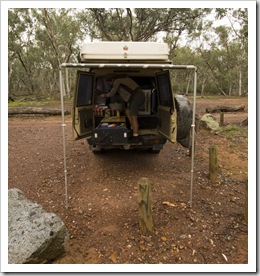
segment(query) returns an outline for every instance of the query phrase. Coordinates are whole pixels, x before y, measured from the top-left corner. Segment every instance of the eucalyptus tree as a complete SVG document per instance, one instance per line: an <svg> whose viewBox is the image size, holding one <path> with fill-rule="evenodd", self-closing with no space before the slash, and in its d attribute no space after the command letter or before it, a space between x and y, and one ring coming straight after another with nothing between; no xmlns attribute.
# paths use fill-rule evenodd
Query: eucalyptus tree
<svg viewBox="0 0 260 276"><path fill-rule="evenodd" d="M191 78L193 74L190 70L173 70L175 71L171 71L171 74L172 86L176 93L184 94L188 94L190 86L192 80ZM172 62L175 64L185 65L190 64L194 64L195 56L191 48L190 48L186 46L182 46L184 47L179 47L175 49L174 54L171 58L172 58Z"/></svg>
<svg viewBox="0 0 260 276"><path fill-rule="evenodd" d="M210 9L165 8L135 8L133 9L129 8L123 9L125 8L89 8L82 11L80 18L85 27L89 36L92 40L95 39L110 41L152 41L157 39L158 34L162 34L166 36L168 32L174 35L178 39L184 32L191 33L197 26L203 17L210 12Z"/></svg>
<svg viewBox="0 0 260 276"><path fill-rule="evenodd" d="M8 38L9 74L9 92L23 90L30 94L38 94L41 92L51 96L55 95L59 90L59 65L63 62L76 61L77 57L79 41L83 41L83 33L80 28L81 24L76 15L76 9L10 9L8 21L9 34ZM66 81L66 86L67 96L70 97L71 89L70 77L66 71L67 76Z"/></svg>
<svg viewBox="0 0 260 276"><path fill-rule="evenodd" d="M78 40L82 40L83 34L80 28L81 23L77 19L74 9L33 9L32 11L39 24L36 30L36 37L37 44L42 50L42 67L52 72L52 78L49 79L50 89L56 91L58 90L58 71L60 64L64 62L75 61L76 59L78 48ZM69 81L70 79L68 70L66 70L66 96L71 97L71 85Z"/></svg>
<svg viewBox="0 0 260 276"><path fill-rule="evenodd" d="M216 40L211 43L211 52L210 59L207 59L206 63L207 62L213 73L218 82L218 86L223 94L225 93L229 95L242 95L242 87L244 87L244 92L246 92L247 82L247 75L248 71L247 66L247 51L245 47L241 47L241 44L237 37L231 37L231 27L221 26L215 28L214 29L215 33L217 36ZM245 85L242 84L242 78L244 83Z"/></svg>
<svg viewBox="0 0 260 276"><path fill-rule="evenodd" d="M31 17L29 9L9 9L8 12L8 86L8 90L9 96L12 92L19 91L25 91L26 93L33 94L36 88L36 84L34 78L34 64L32 63L32 59L35 58L35 52L33 40L34 32L34 23Z"/></svg>
<svg viewBox="0 0 260 276"><path fill-rule="evenodd" d="M243 89L245 94L247 92L246 87L247 87L248 73L247 62L248 64L248 9L244 9L238 8L240 9L216 9L217 14L217 18L227 17L230 23L232 29L235 45L237 55L239 75L239 79L238 81L239 85L238 94L241 95ZM239 24L239 28L235 27ZM244 81L244 86L243 84Z"/></svg>
<svg viewBox="0 0 260 276"><path fill-rule="evenodd" d="M216 19L225 17L229 18L230 26L225 25L221 25L217 27L213 27L213 21L203 21L204 27L194 33L193 38L198 41L196 48L200 54L209 70L213 82L218 90L224 95L241 95L243 90L245 94L247 91L247 33L247 10L221 9L216 9ZM238 21L236 17L238 14L243 15Z"/></svg>
<svg viewBox="0 0 260 276"><path fill-rule="evenodd" d="M91 40L95 39L105 41L156 41L160 36L169 45L170 53L170 58L175 64L176 49L179 47L178 42L183 35L191 35L202 23L205 16L210 13L211 9L168 8L136 8L132 9L128 8L111 8L107 9L103 8L91 8L83 10L80 14L80 18L85 29ZM172 77L173 84L179 92L188 93L191 80L190 75L185 72L177 71L172 74ZM193 62L184 55L181 63L191 64ZM182 81L178 82L179 77L183 80L183 76L188 79L186 84Z"/></svg>

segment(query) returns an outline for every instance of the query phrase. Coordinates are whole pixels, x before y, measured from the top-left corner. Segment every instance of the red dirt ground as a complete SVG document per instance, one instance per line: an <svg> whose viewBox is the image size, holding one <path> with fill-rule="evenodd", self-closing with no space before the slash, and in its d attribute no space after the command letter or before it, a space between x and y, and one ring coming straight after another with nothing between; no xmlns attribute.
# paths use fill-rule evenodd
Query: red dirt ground
<svg viewBox="0 0 260 276"><path fill-rule="evenodd" d="M197 99L197 115L204 115L206 106L245 104L246 108L244 112L225 114L225 123L237 125L238 130L222 132L215 134L201 128L196 139L196 144L193 191L192 196L192 209L189 205L190 197L191 160L186 151L181 145L167 142L164 149L158 155L140 151L111 150L101 155L95 155L89 150L85 140L72 141L71 116L66 116L66 136L69 209L65 208L61 117L33 118L9 117L8 150L9 165L8 174L8 188L20 188L29 199L41 205L48 212L53 212L60 216L68 228L70 237L70 249L67 254L52 263L87 264L160 264L244 264L248 262L247 240L248 228L245 219L245 188L248 177L248 129L240 124L247 116L247 98L223 99ZM144 235L140 232L138 214L138 180L142 177L147 177L152 185L152 201L153 235ZM211 182L208 177L209 165L208 149L211 145L217 145L219 169L217 182ZM163 202L172 202L175 206L168 206ZM215 115L218 121L220 115Z"/></svg>

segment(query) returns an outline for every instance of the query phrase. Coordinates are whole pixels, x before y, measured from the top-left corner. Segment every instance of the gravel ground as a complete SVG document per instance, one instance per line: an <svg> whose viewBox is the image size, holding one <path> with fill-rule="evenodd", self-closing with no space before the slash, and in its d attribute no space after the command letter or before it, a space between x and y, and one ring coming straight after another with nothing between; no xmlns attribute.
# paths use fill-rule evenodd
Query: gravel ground
<svg viewBox="0 0 260 276"><path fill-rule="evenodd" d="M225 100L225 105L246 104L246 112L225 114L225 123L239 126L240 132L213 134L201 128L197 135L194 174L194 183L192 191L192 209L189 204L191 197L190 177L191 160L186 151L181 145L167 142L164 149L159 154L137 151L112 150L100 155L94 155L88 148L85 140L72 141L71 116L66 116L66 134L68 181L68 197L69 209L65 207L61 122L59 117L35 118L10 117L8 127L8 188L20 188L29 199L42 205L45 210L59 215L68 227L70 235L70 250L65 256L52 262L58 264L145 264L244 264L248 263L247 238L248 228L245 219L245 191L248 175L248 157L247 128L239 125L247 117L247 98ZM138 180L143 177L149 178L152 188L152 204L153 234L144 236L139 229L138 206ZM208 175L208 148L212 145L216 145L218 150L218 178L216 182L210 181ZM209 105L220 105L224 99L213 100L201 99L197 101L197 112L199 116L205 113L205 107Z"/></svg>

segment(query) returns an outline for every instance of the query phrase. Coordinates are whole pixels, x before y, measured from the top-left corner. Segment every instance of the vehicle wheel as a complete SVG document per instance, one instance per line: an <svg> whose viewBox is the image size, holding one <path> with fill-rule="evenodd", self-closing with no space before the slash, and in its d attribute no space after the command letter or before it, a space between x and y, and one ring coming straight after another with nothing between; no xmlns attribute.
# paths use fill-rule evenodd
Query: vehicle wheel
<svg viewBox="0 0 260 276"><path fill-rule="evenodd" d="M91 150L93 154L100 154L104 153L105 150L99 146L97 146L91 145L90 147L90 151Z"/></svg>
<svg viewBox="0 0 260 276"><path fill-rule="evenodd" d="M191 126L192 120L192 109L190 103L186 97L182 95L177 95L173 98L175 98L175 102L177 113L177 140L182 144L183 140L185 140L189 134ZM182 145L186 147L188 146Z"/></svg>
<svg viewBox="0 0 260 276"><path fill-rule="evenodd" d="M151 153L155 154L159 154L160 153L160 149L156 149L150 148L148 151Z"/></svg>
<svg viewBox="0 0 260 276"><path fill-rule="evenodd" d="M92 150L92 153L96 155L101 154L102 154L106 151L103 149L99 149L101 150Z"/></svg>

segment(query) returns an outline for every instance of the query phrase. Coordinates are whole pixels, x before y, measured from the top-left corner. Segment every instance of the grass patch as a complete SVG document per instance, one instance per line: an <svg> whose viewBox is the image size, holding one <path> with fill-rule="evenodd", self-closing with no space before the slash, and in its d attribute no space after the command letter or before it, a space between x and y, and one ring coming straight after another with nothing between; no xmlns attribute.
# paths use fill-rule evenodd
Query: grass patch
<svg viewBox="0 0 260 276"><path fill-rule="evenodd" d="M223 131L227 133L230 132L240 132L241 130L241 128L236 125L235 125L229 124L231 125L228 125L224 127L223 126Z"/></svg>
<svg viewBox="0 0 260 276"><path fill-rule="evenodd" d="M222 128L221 133L223 133L226 137L227 139L234 140L242 140L247 141L247 132L245 132L243 128L236 125L235 125L229 124L231 125L226 125L226 126Z"/></svg>
<svg viewBox="0 0 260 276"><path fill-rule="evenodd" d="M12 101L14 102L10 101L12 102L8 102L8 107L13 107L28 106L39 106L43 104L43 102L41 101Z"/></svg>
<svg viewBox="0 0 260 276"><path fill-rule="evenodd" d="M13 107L38 106L42 106L50 104L60 104L60 100L59 99L47 98L46 99L38 100L28 100L24 99L20 100L18 99L14 101L9 101L8 103L8 107ZM64 103L71 103L74 101L71 99L64 99Z"/></svg>

